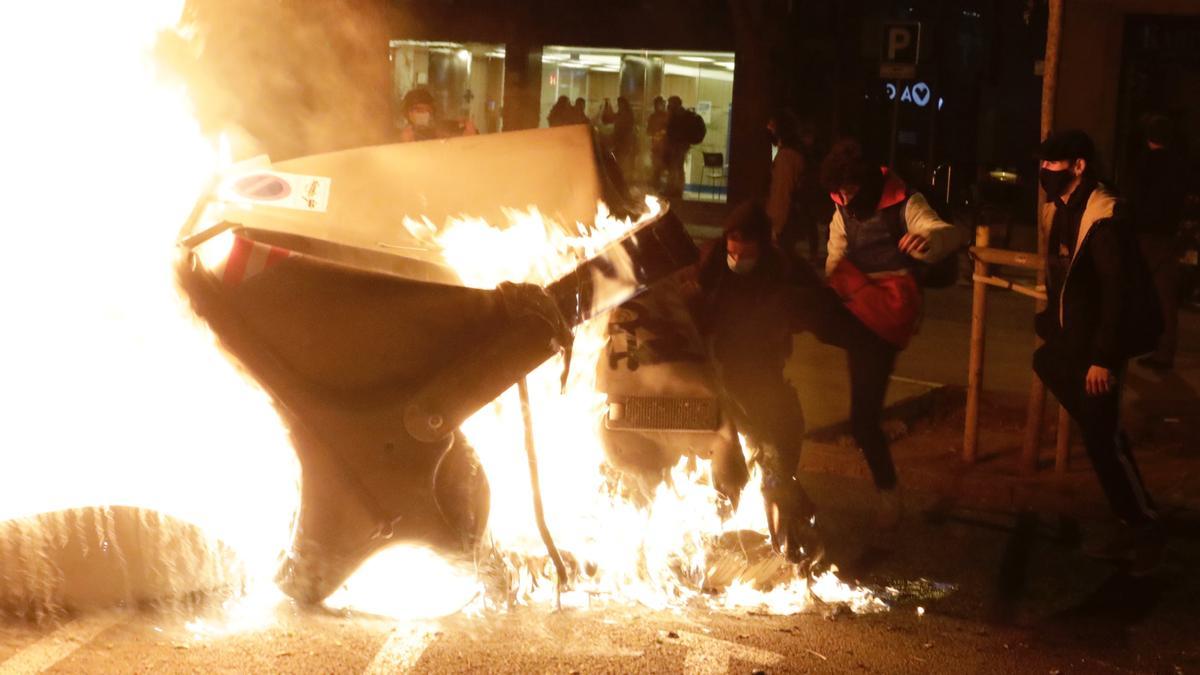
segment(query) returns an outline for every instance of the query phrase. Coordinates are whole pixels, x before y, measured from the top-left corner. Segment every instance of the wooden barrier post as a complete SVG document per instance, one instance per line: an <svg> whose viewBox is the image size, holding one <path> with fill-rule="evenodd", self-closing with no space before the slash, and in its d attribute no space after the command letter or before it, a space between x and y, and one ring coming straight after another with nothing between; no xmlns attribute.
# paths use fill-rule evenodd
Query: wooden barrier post
<svg viewBox="0 0 1200 675"><path fill-rule="evenodd" d="M1063 17L1063 0L1049 0L1046 46L1043 65L1040 131L1042 140L1053 131L1056 110L1058 69ZM1028 403L1025 434L1020 461L1020 470L1024 473L1035 473L1037 468L1045 405L1045 388L1039 377L1033 374ZM1038 235L1038 253L1044 259L1047 254L1047 237L1050 224L1043 222L1041 205L1045 199L1044 191L1038 187L1038 208L1036 220ZM1045 287L1046 282L1045 269L1043 265L1038 272L1038 286ZM1045 302L1039 302L1036 309L1040 312L1045 309ZM1035 350L1041 343L1040 339L1035 339Z"/></svg>
<svg viewBox="0 0 1200 675"><path fill-rule="evenodd" d="M963 448L963 460L968 463L972 463L976 460L978 451L978 435L980 398L982 393L986 319L987 283L982 280L988 276L988 264L976 256L974 267L973 295L966 414ZM981 225L976 228L975 248L982 249L989 247L990 233L987 225Z"/></svg>
<svg viewBox="0 0 1200 675"><path fill-rule="evenodd" d="M1027 474L1036 472L1039 458L1045 407L1045 387L1035 372L1032 379L1028 400L1025 430L1020 461L1020 471ZM1035 349L1042 344L1039 338L1035 343ZM1044 303L1039 303L1039 311L1043 309Z"/></svg>

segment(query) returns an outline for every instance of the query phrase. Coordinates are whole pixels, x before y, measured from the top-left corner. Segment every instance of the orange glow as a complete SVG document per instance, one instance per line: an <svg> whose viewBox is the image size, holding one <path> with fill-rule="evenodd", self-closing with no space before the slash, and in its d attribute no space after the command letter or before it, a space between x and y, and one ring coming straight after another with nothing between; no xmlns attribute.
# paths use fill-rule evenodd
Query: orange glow
<svg viewBox="0 0 1200 675"><path fill-rule="evenodd" d="M161 77L149 56L158 32L177 24L183 0L134 0L117 7L107 3L74 3L69 21L55 3L20 3L0 9L0 58L11 64L37 64L8 70L5 105L0 106L6 226L0 258L5 317L0 363L5 394L0 439L6 462L0 477L0 520L82 506L132 505L174 516L233 549L240 562L227 576L232 586L249 589L242 608L272 604L280 597L272 582L298 505L298 462L268 395L228 361L174 288L171 269L176 234L205 187L228 162L214 140L201 134L182 87ZM734 519L721 522L706 465L689 474L681 464L647 510L608 495L599 469L604 456L596 430L604 401L595 386L595 366L604 342L602 317L578 328L568 391L560 393L561 358L551 359L529 376L547 519L559 546L591 571L576 580L564 603L575 606L608 601L672 608L697 600L722 608L762 607L779 613L802 610L811 592L868 608L879 602L826 574L811 589L800 579L765 593L739 583L719 598L699 591L709 568L705 545L725 531L767 532L758 487L752 482ZM602 206L596 220L567 235L534 212L513 211L504 230L473 220L452 221L436 235L427 223L409 222L471 286L490 288L502 281L548 283L637 225L612 218ZM513 389L469 419L463 428L479 452L492 486L490 536L499 551L534 563L513 569L510 597L521 604L550 603L554 592L531 511L519 403ZM399 616L444 614L471 602L483 606L478 580L424 552L392 548L367 563L331 601L336 606ZM427 580L408 593L380 593L399 578ZM221 240L208 244L220 258Z"/></svg>
<svg viewBox="0 0 1200 675"><path fill-rule="evenodd" d="M268 396L225 359L173 287L174 240L199 194L223 160L214 140L199 131L183 88L158 73L150 54L159 33L178 22L183 1L144 0L115 6L95 3L5 5L0 11L1 48L6 64L5 105L0 107L4 180L5 242L0 248L0 278L6 315L0 357L4 396L0 443L5 457L0 479L0 520L82 506L135 505L198 525L206 535L233 548L242 562L226 576L230 584L277 594L271 581L297 505L298 464ZM181 577L175 587L185 593L191 580ZM178 573L164 559L162 574Z"/></svg>

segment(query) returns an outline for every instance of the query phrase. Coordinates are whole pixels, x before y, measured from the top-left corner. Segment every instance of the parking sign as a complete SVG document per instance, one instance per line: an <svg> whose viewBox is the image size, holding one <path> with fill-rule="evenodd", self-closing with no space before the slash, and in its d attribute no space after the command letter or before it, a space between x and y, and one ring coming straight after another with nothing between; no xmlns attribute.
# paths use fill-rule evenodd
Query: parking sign
<svg viewBox="0 0 1200 675"><path fill-rule="evenodd" d="M920 22L886 22L883 27L880 61L880 77L887 79L915 79L920 47Z"/></svg>

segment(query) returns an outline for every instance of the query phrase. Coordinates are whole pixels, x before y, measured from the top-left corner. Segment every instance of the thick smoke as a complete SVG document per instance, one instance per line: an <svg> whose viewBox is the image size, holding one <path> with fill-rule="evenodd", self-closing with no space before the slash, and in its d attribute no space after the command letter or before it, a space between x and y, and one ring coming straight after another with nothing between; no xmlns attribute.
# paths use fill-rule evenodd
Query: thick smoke
<svg viewBox="0 0 1200 675"><path fill-rule="evenodd" d="M160 57L186 80L199 119L209 133L228 132L237 159L264 151L276 160L394 140L392 79L388 43L399 21L397 13L384 2L373 0L190 0L178 31L164 35L159 45Z"/></svg>

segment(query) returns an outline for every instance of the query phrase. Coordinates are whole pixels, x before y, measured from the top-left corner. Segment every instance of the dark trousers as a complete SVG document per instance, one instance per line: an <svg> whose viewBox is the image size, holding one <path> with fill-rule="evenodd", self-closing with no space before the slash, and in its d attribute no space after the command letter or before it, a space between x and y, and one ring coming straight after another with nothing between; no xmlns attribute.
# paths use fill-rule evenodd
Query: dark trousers
<svg viewBox="0 0 1200 675"><path fill-rule="evenodd" d="M795 389L784 379L782 370L762 370L736 363L730 364L718 362L725 410L729 413L738 431L747 437L756 454L756 460L762 467L768 479L785 480L794 476L802 446L805 430L803 412Z"/></svg>
<svg viewBox="0 0 1200 675"><path fill-rule="evenodd" d="M832 289L821 287L801 289L796 311L799 329L811 331L819 341L845 349L848 359L851 392L850 419L853 438L863 453L877 488L887 490L896 487L897 477L887 438L882 429L882 415L886 393L898 350L877 335L848 310Z"/></svg>
<svg viewBox="0 0 1200 675"><path fill-rule="evenodd" d="M1120 391L1124 373L1124 364L1116 370L1116 382L1107 393L1095 396L1086 394L1085 380L1090 364L1060 342L1051 341L1039 348L1034 354L1034 369L1043 382L1081 428L1088 455L1102 487L1116 516L1131 526L1143 525L1157 517L1153 502L1145 488L1130 447L1128 439L1119 427Z"/></svg>
<svg viewBox="0 0 1200 675"><path fill-rule="evenodd" d="M1141 248L1151 272L1163 315L1163 332L1154 355L1155 359L1163 363L1172 364L1175 356L1178 338L1178 314L1180 294L1181 268L1179 247L1171 236L1159 235L1143 235L1140 239Z"/></svg>

